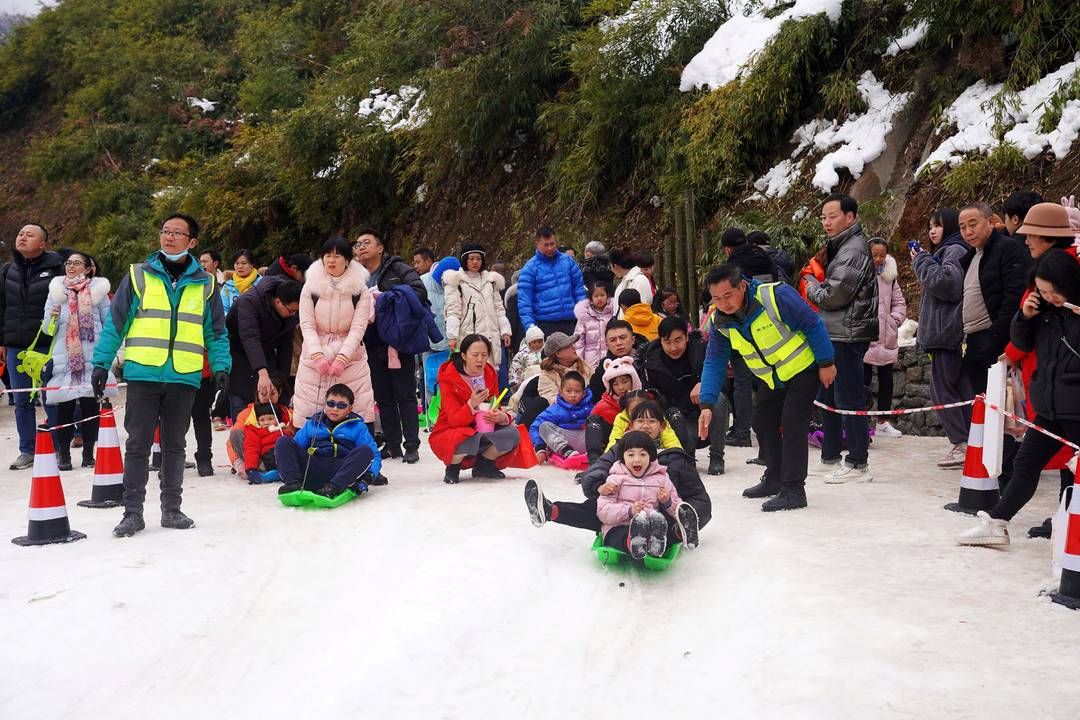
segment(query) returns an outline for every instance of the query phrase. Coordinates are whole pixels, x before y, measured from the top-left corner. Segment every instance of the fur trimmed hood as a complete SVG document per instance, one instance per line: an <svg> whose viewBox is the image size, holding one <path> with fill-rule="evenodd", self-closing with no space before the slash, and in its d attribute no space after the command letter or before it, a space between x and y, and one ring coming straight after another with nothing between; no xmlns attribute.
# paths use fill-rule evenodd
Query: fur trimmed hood
<svg viewBox="0 0 1080 720"><path fill-rule="evenodd" d="M313 293L320 296L336 290L350 296L355 296L368 289L367 284L370 274L360 263L354 260L350 261L345 272L342 277L332 281L320 259L311 264L305 274L305 284L310 286Z"/></svg>
<svg viewBox="0 0 1080 720"><path fill-rule="evenodd" d="M604 311L598 311L592 306L590 298L587 297L574 305L574 314L577 320L584 321L590 319L610 319L615 315L614 298L609 298L608 304Z"/></svg>
<svg viewBox="0 0 1080 720"><path fill-rule="evenodd" d="M453 269L442 272L442 282L444 286L451 287L457 287L468 278L466 271L459 269ZM485 270L480 272L480 284L491 283L494 287L496 291L501 293L505 286L505 279L501 274Z"/></svg>
<svg viewBox="0 0 1080 720"><path fill-rule="evenodd" d="M887 254L885 260L884 267L878 275L879 278L887 283L892 283L898 278L898 268L895 260L892 256Z"/></svg>
<svg viewBox="0 0 1080 720"><path fill-rule="evenodd" d="M106 278L99 277L95 277L90 280L90 290L92 303L96 306L107 297L111 287L110 281ZM50 281L49 288L49 295L55 302L60 303L66 302L67 298L67 290L64 285L65 277L59 276L54 278Z"/></svg>

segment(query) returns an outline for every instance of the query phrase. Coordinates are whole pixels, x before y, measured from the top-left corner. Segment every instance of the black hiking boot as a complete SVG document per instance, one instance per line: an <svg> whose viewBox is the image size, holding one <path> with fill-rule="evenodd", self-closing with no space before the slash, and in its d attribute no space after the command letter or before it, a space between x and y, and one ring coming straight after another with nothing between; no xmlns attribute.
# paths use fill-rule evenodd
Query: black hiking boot
<svg viewBox="0 0 1080 720"><path fill-rule="evenodd" d="M767 512L782 511L799 509L807 507L807 503L806 496L804 491L785 490L781 489L778 495L762 504L762 511Z"/></svg>
<svg viewBox="0 0 1080 720"><path fill-rule="evenodd" d="M684 502L679 504L676 510L676 520L679 533L683 540L684 545L688 548L696 548L698 544L699 526L699 517L694 507Z"/></svg>
<svg viewBox="0 0 1080 720"><path fill-rule="evenodd" d="M302 490L303 488L302 484L298 482L291 482L289 483L284 483L278 490L278 495L283 495Z"/></svg>
<svg viewBox="0 0 1080 720"><path fill-rule="evenodd" d="M380 473L374 476L369 476L365 483L369 486L384 486L388 485L388 478Z"/></svg>
<svg viewBox="0 0 1080 720"><path fill-rule="evenodd" d="M1029 538L1051 538L1052 532L1052 519L1047 517L1041 525L1033 527L1028 530L1028 534Z"/></svg>
<svg viewBox="0 0 1080 720"><path fill-rule="evenodd" d="M214 475L214 469L211 461L207 460L206 461L198 460L196 463L198 477L209 477Z"/></svg>
<svg viewBox="0 0 1080 720"><path fill-rule="evenodd" d="M745 462L749 465L757 465L764 466L766 465L765 461L755 456L756 457L748 458Z"/></svg>
<svg viewBox="0 0 1080 720"><path fill-rule="evenodd" d="M461 464L453 464L451 465L447 465L443 480L447 484L456 484L460 482L460 476Z"/></svg>
<svg viewBox="0 0 1080 720"><path fill-rule="evenodd" d="M472 478L498 479L502 479L507 476L498 469L493 461L483 456L479 456L472 470Z"/></svg>
<svg viewBox="0 0 1080 720"><path fill-rule="evenodd" d="M393 447L387 445L381 450L380 454L382 459L391 459L402 458L403 455L400 447Z"/></svg>
<svg viewBox="0 0 1080 720"><path fill-rule="evenodd" d="M744 435L734 433L733 431L729 431L725 436L725 445L732 447L751 447L751 436L748 434Z"/></svg>
<svg viewBox="0 0 1080 720"><path fill-rule="evenodd" d="M125 512L121 521L113 530L114 537L129 537L144 529L145 525L142 514L131 512Z"/></svg>
<svg viewBox="0 0 1080 720"><path fill-rule="evenodd" d="M524 492L525 500L532 524L536 527L541 527L550 519L551 515L552 503L544 497L543 493L534 479L528 479L525 485Z"/></svg>
<svg viewBox="0 0 1080 720"><path fill-rule="evenodd" d="M742 496L746 498L755 499L770 497L777 495L780 491L779 483L771 484L767 482L765 474L763 474L758 483L754 486L747 488L742 492Z"/></svg>
<svg viewBox="0 0 1080 720"><path fill-rule="evenodd" d="M82 459L81 466L84 468L91 468L95 467L94 446L90 445L84 444L82 452Z"/></svg>
<svg viewBox="0 0 1080 720"><path fill-rule="evenodd" d="M193 520L178 509L176 510L168 510L162 512L161 521L162 528L180 529L181 530L193 528L195 524Z"/></svg>
<svg viewBox="0 0 1080 720"><path fill-rule="evenodd" d="M73 469L71 461L70 450L57 449L56 453L57 459L57 468L61 471L69 471Z"/></svg>
<svg viewBox="0 0 1080 720"><path fill-rule="evenodd" d="M407 464L414 464L419 462L419 456L417 448L408 448L404 451L403 458L403 462Z"/></svg>
<svg viewBox="0 0 1080 720"><path fill-rule="evenodd" d="M725 473L725 460L722 458L710 458L707 473L707 475L715 476L724 475Z"/></svg>
<svg viewBox="0 0 1080 720"><path fill-rule="evenodd" d="M314 492L319 495L331 499L335 498L345 490L339 489L331 483L327 483Z"/></svg>

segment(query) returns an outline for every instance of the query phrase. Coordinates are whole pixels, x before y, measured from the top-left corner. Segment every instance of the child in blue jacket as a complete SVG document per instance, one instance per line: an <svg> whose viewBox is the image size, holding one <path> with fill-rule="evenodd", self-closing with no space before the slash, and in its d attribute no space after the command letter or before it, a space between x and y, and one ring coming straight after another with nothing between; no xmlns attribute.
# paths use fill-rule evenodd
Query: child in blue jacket
<svg viewBox="0 0 1080 720"><path fill-rule="evenodd" d="M560 390L555 403L540 413L530 426L530 436L536 450L537 458L540 463L546 462L548 454L552 452L566 458L576 453L584 454L586 450L585 437L585 423L593 407L592 397L581 374L575 371L568 371L561 377Z"/></svg>
<svg viewBox="0 0 1080 720"><path fill-rule="evenodd" d="M386 483L378 480L381 463L380 454L367 426L361 417L351 411L355 397L352 390L344 384L335 384L327 390L324 411L315 413L293 437L281 437L275 445L275 459L284 485L279 490L280 495L307 488L326 497L334 498L349 487Z"/></svg>

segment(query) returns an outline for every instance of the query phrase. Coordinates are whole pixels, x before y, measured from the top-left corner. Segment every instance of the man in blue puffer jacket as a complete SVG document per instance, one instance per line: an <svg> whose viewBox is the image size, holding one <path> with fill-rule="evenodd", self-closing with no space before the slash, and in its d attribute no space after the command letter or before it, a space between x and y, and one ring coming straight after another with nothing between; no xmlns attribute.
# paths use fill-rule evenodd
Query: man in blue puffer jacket
<svg viewBox="0 0 1080 720"><path fill-rule="evenodd" d="M556 233L549 227L543 226L537 232L535 255L524 265L518 280L518 308L522 326L525 330L536 325L548 336L555 332L561 332L572 336L576 323L573 307L586 297L583 276L579 267L571 257L558 251Z"/></svg>
<svg viewBox="0 0 1080 720"><path fill-rule="evenodd" d="M568 371L562 375L559 393L554 404L542 411L530 425L529 432L540 462L544 462L549 454L554 453L564 458L568 458L575 453L582 454L586 453L585 436L585 427L586 421L593 408L592 393L586 388L585 381L581 374L575 371Z"/></svg>

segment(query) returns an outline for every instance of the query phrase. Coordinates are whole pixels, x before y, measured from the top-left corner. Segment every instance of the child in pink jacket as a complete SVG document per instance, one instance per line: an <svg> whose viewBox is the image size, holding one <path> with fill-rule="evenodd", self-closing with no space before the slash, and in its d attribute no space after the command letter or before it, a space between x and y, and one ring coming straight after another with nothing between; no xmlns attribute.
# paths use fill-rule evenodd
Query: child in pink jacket
<svg viewBox="0 0 1080 720"><path fill-rule="evenodd" d="M647 554L658 557L666 552L670 525L665 514L675 522L678 528L678 537L686 538L689 547L697 544L696 532L697 524L694 509L681 501L665 467L658 464L656 444L647 433L639 431L625 433L618 446L619 461L613 465L597 503L597 516L603 525L601 530L605 546L627 550L634 559L641 559ZM696 536L692 538L687 538L688 532Z"/></svg>
<svg viewBox="0 0 1080 720"><path fill-rule="evenodd" d="M579 357L594 368L599 368L601 363L607 352L605 333L607 323L614 318L617 308L611 294L611 287L602 281L597 281L588 288L588 296L575 305L574 312L577 321L574 332L578 339L574 344Z"/></svg>

